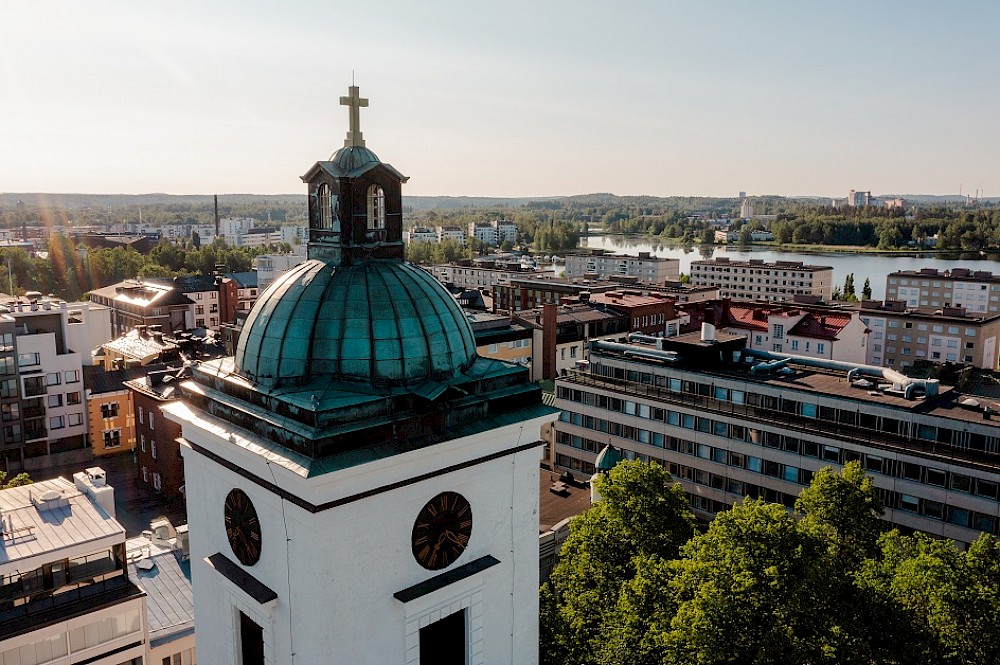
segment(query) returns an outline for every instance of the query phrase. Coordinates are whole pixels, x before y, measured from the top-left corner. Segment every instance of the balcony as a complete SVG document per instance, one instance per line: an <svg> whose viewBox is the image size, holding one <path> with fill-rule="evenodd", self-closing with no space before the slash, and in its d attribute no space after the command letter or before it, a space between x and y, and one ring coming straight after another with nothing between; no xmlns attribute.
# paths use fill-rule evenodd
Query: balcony
<svg viewBox="0 0 1000 665"><path fill-rule="evenodd" d="M28 603L11 607L0 607L0 641L5 639L79 616L110 606L144 596L143 592L126 577L120 575L103 581L54 594L34 598Z"/></svg>

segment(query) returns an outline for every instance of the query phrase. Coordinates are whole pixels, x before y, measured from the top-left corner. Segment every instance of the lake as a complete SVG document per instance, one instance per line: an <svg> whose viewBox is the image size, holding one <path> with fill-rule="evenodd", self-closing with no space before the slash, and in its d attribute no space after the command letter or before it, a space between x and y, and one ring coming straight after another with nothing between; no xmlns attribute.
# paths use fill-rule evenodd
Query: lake
<svg viewBox="0 0 1000 665"><path fill-rule="evenodd" d="M767 262L782 261L801 261L807 264L833 266L833 285L842 286L847 274L852 273L859 298L866 278L870 279L874 299L884 299L886 274L900 270L918 270L922 268L936 268L943 270L961 267L977 270L988 270L1000 275L1000 260L994 256L985 257L976 253L891 255L826 252L807 253L778 251L773 249L754 249L735 246L719 245L688 248L667 245L653 238L638 236L614 236L594 235L580 239L580 247L603 249L611 252L635 255L646 250L655 256L680 259L680 272L690 274L691 260L725 257L736 260L760 259Z"/></svg>

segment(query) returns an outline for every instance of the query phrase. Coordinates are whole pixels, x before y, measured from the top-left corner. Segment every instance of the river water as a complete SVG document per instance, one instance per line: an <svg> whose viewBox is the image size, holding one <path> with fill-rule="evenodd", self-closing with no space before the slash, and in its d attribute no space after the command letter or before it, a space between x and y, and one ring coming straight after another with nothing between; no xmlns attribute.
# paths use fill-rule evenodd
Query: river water
<svg viewBox="0 0 1000 665"><path fill-rule="evenodd" d="M808 253L779 251L772 249L751 249L734 246L721 245L686 248L664 244L653 238L638 236L613 236L594 235L580 239L580 247L604 249L611 252L635 255L646 250L656 256L680 259L680 272L690 274L691 261L706 258L728 257L732 260L760 259L768 262L779 261L801 261L807 264L829 266L833 267L833 285L843 285L846 275L853 272L856 291L859 297L866 278L870 279L874 299L884 299L887 274L899 270L918 270L922 268L937 268L941 270L962 267L974 270L989 270L1000 276L1000 260L995 255L982 256L977 253L890 255L825 252Z"/></svg>

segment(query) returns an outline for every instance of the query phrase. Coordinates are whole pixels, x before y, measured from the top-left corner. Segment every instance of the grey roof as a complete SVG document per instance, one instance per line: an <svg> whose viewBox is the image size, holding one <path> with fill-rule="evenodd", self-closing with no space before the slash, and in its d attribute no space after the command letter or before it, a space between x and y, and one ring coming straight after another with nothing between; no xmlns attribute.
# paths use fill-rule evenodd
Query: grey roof
<svg viewBox="0 0 1000 665"><path fill-rule="evenodd" d="M83 366L85 386L95 394L99 394L123 391L128 389L123 382L136 379L146 375L150 371L162 368L164 365L149 365L119 370L105 371L101 365Z"/></svg>
<svg viewBox="0 0 1000 665"><path fill-rule="evenodd" d="M215 276L211 275L189 275L187 276L179 276L174 278L162 277L147 278L147 281L168 286L172 286L182 293L188 293L210 291L218 290L215 284Z"/></svg>
<svg viewBox="0 0 1000 665"><path fill-rule="evenodd" d="M70 481L62 477L25 486L0 490L0 517L5 535L0 540L0 567L8 563L39 557L39 563L60 557L44 556L78 545L109 539L119 542L125 542L125 529ZM41 497L51 491L58 495L47 508L42 504Z"/></svg>
<svg viewBox="0 0 1000 665"><path fill-rule="evenodd" d="M147 619L152 647L185 635L194 631L194 616L190 560L183 560L178 551L166 551L146 557L155 564L150 570L143 570L135 565L141 558L135 558L128 563L128 574L131 580L147 594Z"/></svg>
<svg viewBox="0 0 1000 665"><path fill-rule="evenodd" d="M336 376L375 385L407 385L430 379L448 378L468 369L476 358L476 346L469 323L457 302L438 281L417 266L393 260L367 260L347 267L312 259L292 268L273 283L254 305L241 332L234 359L238 373L266 386L300 383L313 376Z"/></svg>
<svg viewBox="0 0 1000 665"><path fill-rule="evenodd" d="M236 281L240 288L253 288L258 286L258 274L254 271L247 272L227 273L226 276Z"/></svg>

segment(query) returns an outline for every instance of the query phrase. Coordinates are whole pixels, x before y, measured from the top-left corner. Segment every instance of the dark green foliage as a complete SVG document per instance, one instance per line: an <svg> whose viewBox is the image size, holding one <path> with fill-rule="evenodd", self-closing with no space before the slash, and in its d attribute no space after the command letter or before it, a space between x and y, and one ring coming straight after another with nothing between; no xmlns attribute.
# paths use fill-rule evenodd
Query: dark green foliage
<svg viewBox="0 0 1000 665"><path fill-rule="evenodd" d="M950 541L883 531L882 510L873 481L855 461L838 471L821 469L797 500L794 514L781 505L750 499L718 514L705 533L694 536L677 551L674 547L684 513L668 501L670 517L664 521L658 491L662 470L645 481L642 467L630 462L617 466L625 472L602 490L606 500L576 520L553 579L553 590L543 589L543 664L562 665L802 664L871 665L879 664L958 665L1000 662L1000 542L985 534L964 553ZM672 535L658 540L645 521L658 521ZM621 494L631 488L642 498L631 500Z"/></svg>
<svg viewBox="0 0 1000 665"><path fill-rule="evenodd" d="M32 484L32 481L27 473L21 473L8 480L8 475L5 471L0 471L0 490Z"/></svg>

